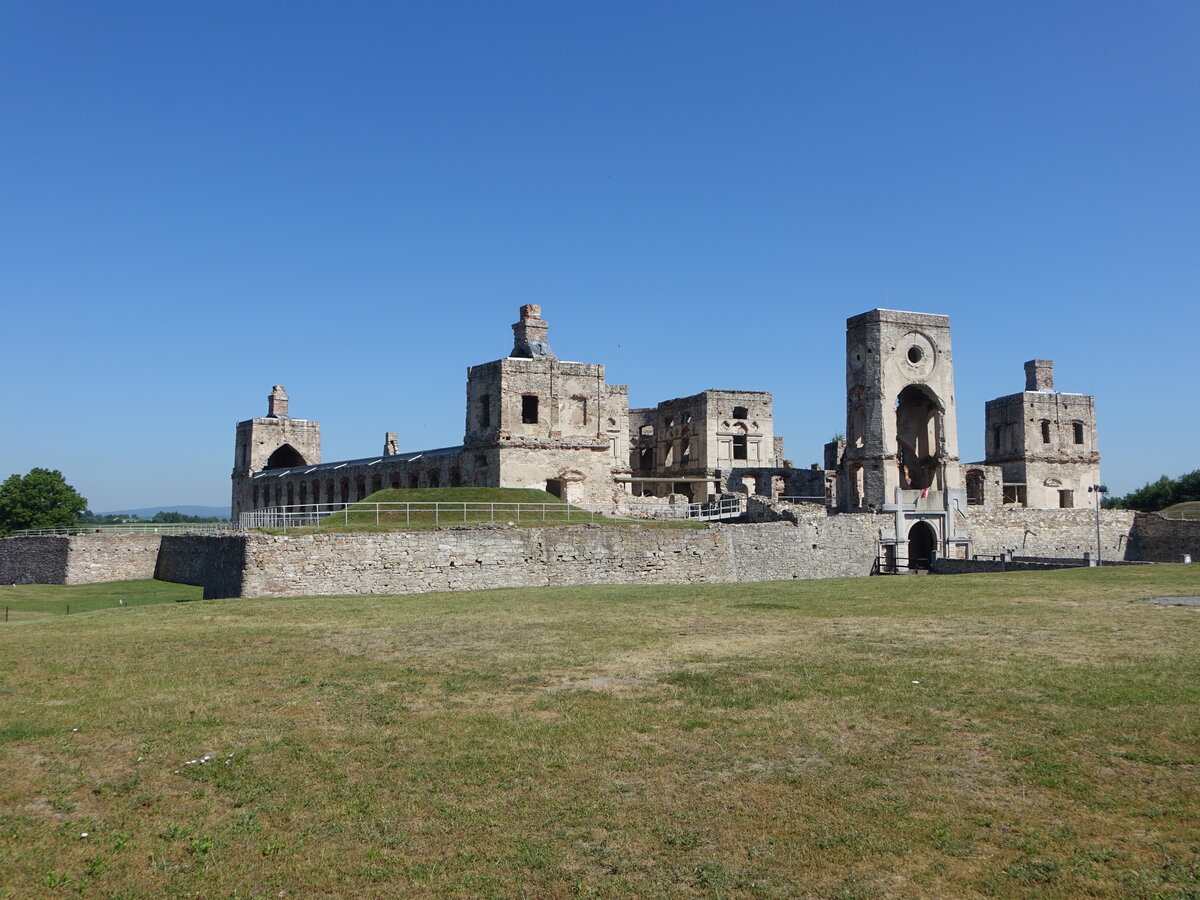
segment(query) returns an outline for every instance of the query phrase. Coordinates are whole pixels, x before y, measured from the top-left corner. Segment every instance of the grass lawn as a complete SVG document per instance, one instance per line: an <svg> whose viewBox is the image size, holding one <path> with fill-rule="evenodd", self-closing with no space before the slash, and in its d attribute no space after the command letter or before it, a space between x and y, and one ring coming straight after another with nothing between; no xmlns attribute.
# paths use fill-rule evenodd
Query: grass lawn
<svg viewBox="0 0 1200 900"><path fill-rule="evenodd" d="M0 633L0 897L829 897L1188 898L1200 893L1200 608L1141 603L1142 598L1200 594L1200 566L1146 566L999 575L885 578L685 587L613 586L405 596L203 601L112 610L9 624Z"/></svg>
<svg viewBox="0 0 1200 900"><path fill-rule="evenodd" d="M10 623L52 615L73 615L101 609L119 609L123 606L131 607L200 599L203 593L202 588L153 580L144 580L69 586L53 585L0 585L0 616L5 616Z"/></svg>
<svg viewBox="0 0 1200 900"><path fill-rule="evenodd" d="M354 532L425 531L443 527L494 522L509 523L523 527L538 527L589 523L656 528L706 528L707 522L679 520L633 520L600 515L567 504L548 492L534 489L491 488L472 487L466 488L384 489L323 518L318 526L258 529L269 534L300 534ZM420 507L401 509L376 508L375 504L400 504L404 503L443 503L440 509Z"/></svg>
<svg viewBox="0 0 1200 900"><path fill-rule="evenodd" d="M1195 519L1200 519L1200 501L1188 501L1179 503L1162 510L1162 514L1170 518Z"/></svg>

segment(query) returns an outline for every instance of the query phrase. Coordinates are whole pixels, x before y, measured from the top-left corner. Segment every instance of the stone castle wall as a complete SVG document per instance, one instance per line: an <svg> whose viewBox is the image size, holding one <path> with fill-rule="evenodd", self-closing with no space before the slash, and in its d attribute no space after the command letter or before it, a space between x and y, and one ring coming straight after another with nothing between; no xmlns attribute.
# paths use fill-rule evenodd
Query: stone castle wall
<svg viewBox="0 0 1200 900"><path fill-rule="evenodd" d="M54 535L6 538L0 542L0 584L84 584L153 578L160 546L161 535L133 535L85 534L69 536Z"/></svg>
<svg viewBox="0 0 1200 900"><path fill-rule="evenodd" d="M969 518L973 554L996 555L1011 549L1018 556L1065 558L1082 558L1085 553L1094 553L1096 542L1096 510L1011 508L989 511L972 508ZM1130 538L1136 513L1124 510L1101 510L1101 538L1104 560L1135 559Z"/></svg>
<svg viewBox="0 0 1200 900"><path fill-rule="evenodd" d="M385 594L557 585L725 583L868 575L875 557L876 516L826 517L796 526L785 524L711 527L703 530L575 526L551 528L479 528L373 534L166 536L158 577L205 587L205 597L236 596L262 597L372 593ZM241 579L229 573L237 565Z"/></svg>
<svg viewBox="0 0 1200 900"><path fill-rule="evenodd" d="M1193 561L1200 563L1200 520L1188 520L1168 519L1157 513L1137 513L1130 538L1136 558L1159 562L1180 562L1183 555L1190 555Z"/></svg>

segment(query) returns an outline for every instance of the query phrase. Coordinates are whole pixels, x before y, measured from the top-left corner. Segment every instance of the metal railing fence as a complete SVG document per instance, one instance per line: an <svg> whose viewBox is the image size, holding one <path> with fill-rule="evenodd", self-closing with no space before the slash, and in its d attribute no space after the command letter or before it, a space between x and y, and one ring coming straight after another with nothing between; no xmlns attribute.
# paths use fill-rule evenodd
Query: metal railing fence
<svg viewBox="0 0 1200 900"><path fill-rule="evenodd" d="M394 525L399 526L503 523L524 524L534 522L573 523L588 523L604 517L603 513L564 504L500 502L389 502L369 503L359 502L307 504L266 508L240 513L238 525L239 530L269 529L286 529L299 527L334 528L355 525Z"/></svg>
<svg viewBox="0 0 1200 900"><path fill-rule="evenodd" d="M216 523L140 523L68 526L17 530L11 536L77 535L92 534L172 534L195 533L218 533L234 529L232 522L220 522Z"/></svg>
<svg viewBox="0 0 1200 900"><path fill-rule="evenodd" d="M718 500L686 504L669 504L648 502L628 501L621 505L621 509L639 518L658 519L666 520L675 519L703 521L721 519L735 518L745 513L745 498L729 498Z"/></svg>

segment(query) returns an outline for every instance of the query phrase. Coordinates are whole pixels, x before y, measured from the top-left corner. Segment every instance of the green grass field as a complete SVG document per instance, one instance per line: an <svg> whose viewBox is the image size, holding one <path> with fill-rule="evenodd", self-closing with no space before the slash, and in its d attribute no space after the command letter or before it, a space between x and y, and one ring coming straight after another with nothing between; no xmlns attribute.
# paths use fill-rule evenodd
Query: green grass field
<svg viewBox="0 0 1200 900"><path fill-rule="evenodd" d="M152 580L137 581L69 586L51 585L0 585L0 612L4 621L15 622L47 616L77 614L102 609L113 609L201 599L203 588Z"/></svg>
<svg viewBox="0 0 1200 900"><path fill-rule="evenodd" d="M1000 575L887 578L656 588L617 586L421 595L166 603L11 623L0 632L0 897L272 897L1189 898L1200 893L1200 608L1147 604L1143 598L1200 594L1200 566L1147 566Z"/></svg>
<svg viewBox="0 0 1200 900"><path fill-rule="evenodd" d="M1200 501L1188 501L1179 503L1162 510L1162 514L1170 518L1183 519L1200 519Z"/></svg>

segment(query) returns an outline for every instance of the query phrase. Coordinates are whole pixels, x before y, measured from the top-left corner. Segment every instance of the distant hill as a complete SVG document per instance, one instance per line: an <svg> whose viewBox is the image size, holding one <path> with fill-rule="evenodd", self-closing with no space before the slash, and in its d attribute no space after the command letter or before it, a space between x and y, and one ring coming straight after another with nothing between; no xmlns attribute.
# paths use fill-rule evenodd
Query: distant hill
<svg viewBox="0 0 1200 900"><path fill-rule="evenodd" d="M127 509L99 512L95 515L125 515L148 519L160 512L176 512L191 516L230 518L232 508L194 505L176 505L134 509Z"/></svg>

